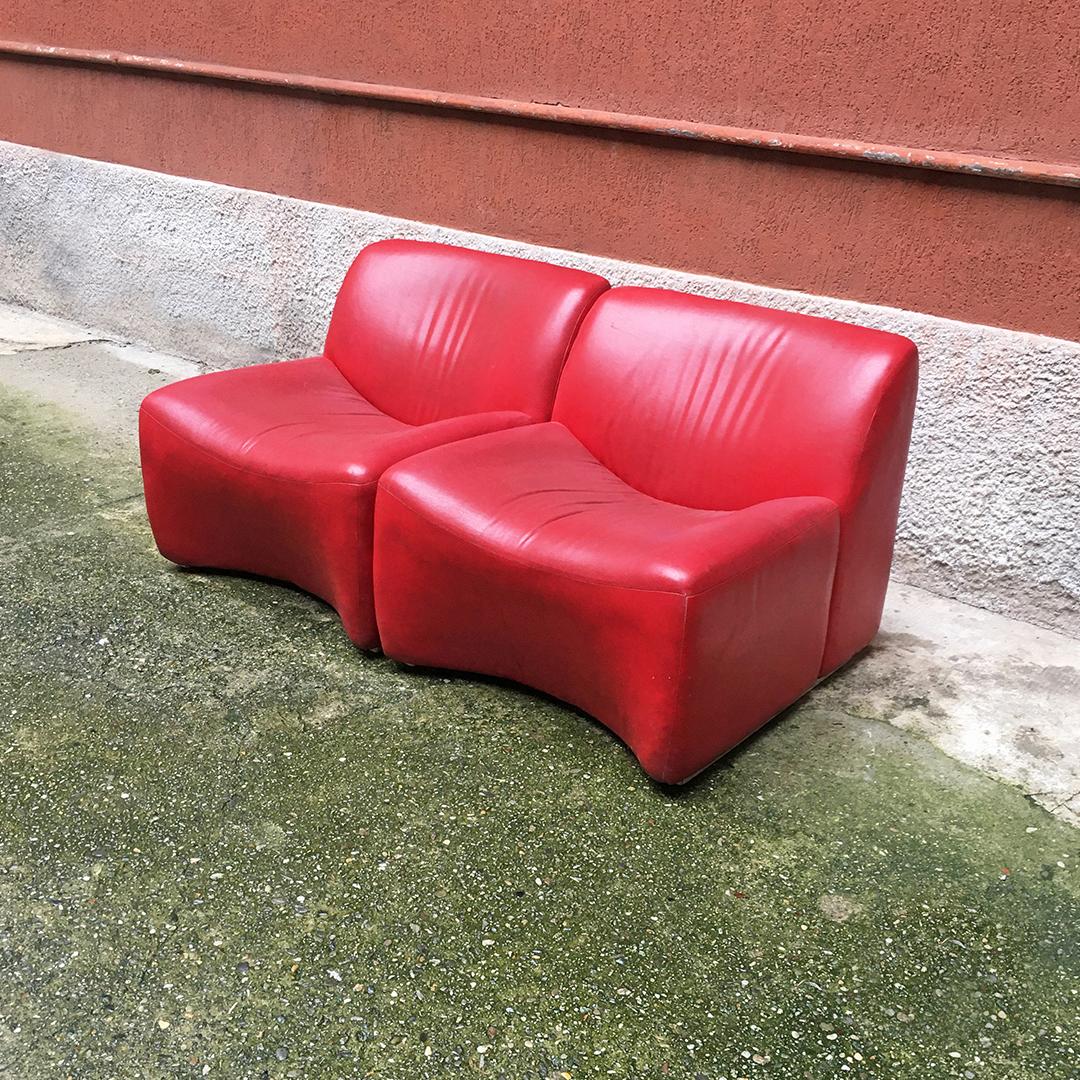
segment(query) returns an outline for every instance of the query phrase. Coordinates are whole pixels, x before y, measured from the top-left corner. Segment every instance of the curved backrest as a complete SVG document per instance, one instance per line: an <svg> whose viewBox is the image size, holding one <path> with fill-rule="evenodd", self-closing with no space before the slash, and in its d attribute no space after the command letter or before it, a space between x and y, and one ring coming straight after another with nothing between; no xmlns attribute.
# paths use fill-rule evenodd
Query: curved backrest
<svg viewBox="0 0 1080 1080"><path fill-rule="evenodd" d="M356 390L382 411L406 423L421 424L471 413L514 410L541 422L549 418L558 377L571 342L586 310L609 285L596 275L539 262L433 243L388 239L363 249L346 275L331 320L324 352Z"/></svg>
<svg viewBox="0 0 1080 1080"><path fill-rule="evenodd" d="M832 670L870 640L881 618L916 393L917 353L914 343L898 335L793 313L653 289L615 288L599 299L582 325L560 381L553 418L569 427L600 461L636 489L663 500L704 509L735 510L769 499L814 495L833 499L841 513L840 550L823 671Z"/></svg>

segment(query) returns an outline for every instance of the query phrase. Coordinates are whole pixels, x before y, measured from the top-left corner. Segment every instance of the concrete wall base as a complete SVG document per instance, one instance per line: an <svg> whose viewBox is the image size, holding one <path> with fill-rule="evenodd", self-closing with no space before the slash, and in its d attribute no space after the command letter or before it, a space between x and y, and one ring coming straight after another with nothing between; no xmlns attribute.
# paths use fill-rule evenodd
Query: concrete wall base
<svg viewBox="0 0 1080 1080"><path fill-rule="evenodd" d="M1080 637L1080 343L950 320L923 314L635 264L359 211L186 179L0 142L0 298L220 367L319 352L334 295L351 259L362 246L387 236L414 237L547 260L599 272L615 283L657 286L799 311L899 332L917 341L922 357L921 392L898 538L895 574L901 581Z"/></svg>

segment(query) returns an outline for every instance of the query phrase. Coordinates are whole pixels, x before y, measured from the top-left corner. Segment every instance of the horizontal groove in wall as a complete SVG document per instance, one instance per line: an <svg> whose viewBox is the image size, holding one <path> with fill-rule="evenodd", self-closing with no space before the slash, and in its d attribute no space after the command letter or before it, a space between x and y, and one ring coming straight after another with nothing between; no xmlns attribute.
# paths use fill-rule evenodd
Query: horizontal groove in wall
<svg viewBox="0 0 1080 1080"><path fill-rule="evenodd" d="M625 132L807 155L1068 187L1080 187L1080 165L988 156L964 152L938 151L909 147L661 118L501 98L495 98L178 59L5 40L0 40L0 55L116 68L125 71L158 73L353 98L605 130Z"/></svg>

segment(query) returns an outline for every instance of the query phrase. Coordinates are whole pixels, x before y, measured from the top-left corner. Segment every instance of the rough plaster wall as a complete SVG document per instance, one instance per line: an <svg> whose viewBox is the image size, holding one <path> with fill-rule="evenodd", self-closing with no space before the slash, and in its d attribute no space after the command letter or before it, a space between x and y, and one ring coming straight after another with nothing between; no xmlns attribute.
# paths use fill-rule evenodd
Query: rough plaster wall
<svg viewBox="0 0 1080 1080"><path fill-rule="evenodd" d="M614 283L660 286L831 317L902 333L919 343L922 360L920 397L897 546L896 576L911 584L1080 636L1080 344L908 312L633 264L97 162L0 142L0 297L167 350L225 365L319 352L335 291L356 250L383 236L409 236L534 257L600 272Z"/></svg>

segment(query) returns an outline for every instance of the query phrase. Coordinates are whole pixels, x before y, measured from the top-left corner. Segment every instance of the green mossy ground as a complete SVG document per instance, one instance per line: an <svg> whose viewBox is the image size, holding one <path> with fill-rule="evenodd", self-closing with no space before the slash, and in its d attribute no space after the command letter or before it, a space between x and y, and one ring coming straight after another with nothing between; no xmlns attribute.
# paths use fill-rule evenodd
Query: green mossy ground
<svg viewBox="0 0 1080 1080"><path fill-rule="evenodd" d="M683 790L657 788L605 730L551 700L506 685L408 670L355 651L328 608L290 589L239 577L178 572L156 555L143 514L131 451L106 445L50 408L0 390L0 1077L440 1077L477 1072L494 1077L927 1077L1059 1080L1080 1076L1080 836L1021 796L885 725L807 701Z"/></svg>

